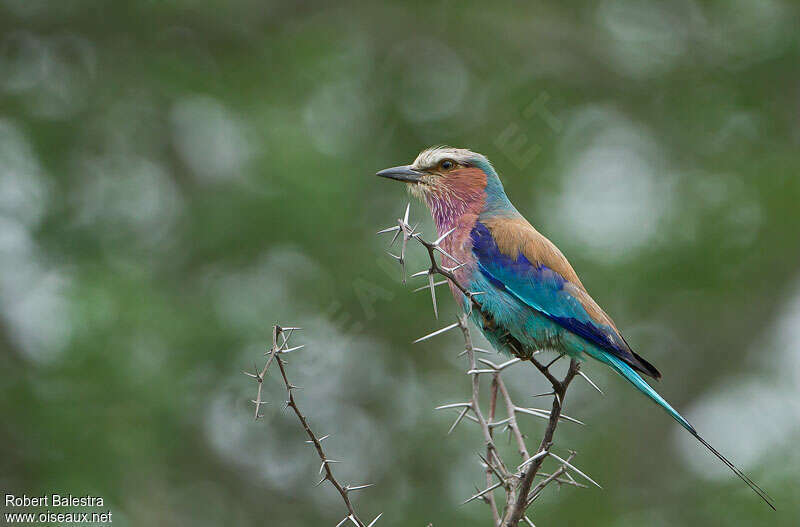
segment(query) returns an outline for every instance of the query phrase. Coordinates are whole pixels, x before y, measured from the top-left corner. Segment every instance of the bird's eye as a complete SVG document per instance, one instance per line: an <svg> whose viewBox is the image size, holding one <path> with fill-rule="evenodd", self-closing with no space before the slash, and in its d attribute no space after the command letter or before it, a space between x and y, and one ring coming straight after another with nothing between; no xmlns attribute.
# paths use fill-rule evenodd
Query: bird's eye
<svg viewBox="0 0 800 527"><path fill-rule="evenodd" d="M450 160L445 160L440 163L440 165L441 169L445 170L449 170L453 168L454 166L454 162Z"/></svg>

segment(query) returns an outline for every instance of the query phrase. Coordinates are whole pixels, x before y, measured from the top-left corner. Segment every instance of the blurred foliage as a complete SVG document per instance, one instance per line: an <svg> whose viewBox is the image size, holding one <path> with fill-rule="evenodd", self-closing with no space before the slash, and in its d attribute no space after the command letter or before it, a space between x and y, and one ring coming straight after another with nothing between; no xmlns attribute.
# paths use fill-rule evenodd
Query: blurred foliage
<svg viewBox="0 0 800 527"><path fill-rule="evenodd" d="M466 426L447 437L451 417L431 410L467 394L456 334L413 347L410 341L436 327L427 298L404 289L374 233L401 213L406 201L401 187L371 176L383 167L410 162L420 149L438 143L474 148L492 158L518 208L567 253L592 294L614 317L633 346L665 373L658 389L775 497L780 512L774 514L664 415L595 364L586 369L607 395L576 382L566 409L589 426L560 428L557 448L579 450L576 463L603 484L605 490L550 489L531 512L539 525L798 525L800 412L800 45L797 4L789 0L538 2L388 2L151 1L123 2L0 0L0 447L0 485L12 493L68 492L103 496L114 513L114 525L335 525L343 511L330 489L313 489L316 464L294 419L281 409L280 384L270 383L265 421L251 422L252 387L240 373L262 357L272 322L303 325L306 349L290 359L292 379L305 388L297 397L320 434L334 433L328 445L344 481L377 483L356 498L365 517L385 512L380 525L486 526L484 506L457 506L483 480L476 460L481 438ZM518 398L544 386L535 372L519 370L511 377ZM417 203L412 210L431 232L426 211ZM532 439L541 434L542 422L525 423ZM443 320L456 313L449 302Z"/></svg>

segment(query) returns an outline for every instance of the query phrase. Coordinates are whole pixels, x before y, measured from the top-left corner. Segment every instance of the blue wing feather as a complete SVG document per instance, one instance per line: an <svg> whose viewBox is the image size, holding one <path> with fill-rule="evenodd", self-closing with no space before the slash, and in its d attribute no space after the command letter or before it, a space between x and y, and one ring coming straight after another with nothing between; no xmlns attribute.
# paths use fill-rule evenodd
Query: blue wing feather
<svg viewBox="0 0 800 527"><path fill-rule="evenodd" d="M520 301L539 312L560 326L599 347L629 362L638 363L637 359L622 338L612 326L598 323L591 318L581 302L574 294L576 290L563 276L539 262L531 262L525 255L520 253L514 258L502 253L499 249L491 233L483 223L477 222L471 233L473 251L478 261L479 270L492 284L514 296Z"/></svg>

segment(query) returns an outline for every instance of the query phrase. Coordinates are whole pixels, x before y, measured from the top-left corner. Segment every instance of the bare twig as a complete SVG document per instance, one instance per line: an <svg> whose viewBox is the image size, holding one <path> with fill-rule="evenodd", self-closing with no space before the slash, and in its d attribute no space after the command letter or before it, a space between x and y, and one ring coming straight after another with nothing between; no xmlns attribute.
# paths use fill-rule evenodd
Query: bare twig
<svg viewBox="0 0 800 527"><path fill-rule="evenodd" d="M331 465L338 462L328 457L323 450L322 443L329 435L317 437L310 427L307 419L298 406L294 394L296 387L288 379L285 367L285 361L281 356L299 349L303 346L289 348L288 345L292 332L301 328L283 328L278 325L274 325L272 333L272 344L267 354L268 358L263 368L254 374L243 372L249 376L255 378L258 386L256 399L252 401L256 407L256 419L260 418L259 409L265 403L262 399L262 387L265 376L271 364L276 363L288 397L286 404L288 408L292 409L309 439L305 442L313 445L321 462L319 473L323 476L317 484L321 484L326 481L330 482L339 494L347 510L347 516L337 525L342 526L349 521L358 527L373 527L381 516L381 513L369 524L364 523L357 515L348 493L365 489L373 484L364 484L352 486L340 483L334 475Z"/></svg>
<svg viewBox="0 0 800 527"><path fill-rule="evenodd" d="M529 499L532 483L547 456L543 456L528 465L521 480L515 496L509 495L507 512L501 525L505 527L516 527L524 515L526 510L530 503ZM579 365L577 361L573 359L563 380L553 384L553 389L558 397L554 397L547 427L539 447L538 451L549 451L553 443L553 437L558 424L564 398L567 388L578 372ZM544 488L545 484L538 492Z"/></svg>
<svg viewBox="0 0 800 527"><path fill-rule="evenodd" d="M494 521L494 525L499 525L500 515L494 495L491 490L503 485L508 477L508 471L498 453L494 441L492 430L482 414L480 407L480 382L478 373L472 373L472 396L469 409L473 412L480 426L486 445L486 483L488 491L485 495L485 501L489 504ZM469 371L476 371L476 362L475 355L466 315L462 315L458 320L458 324L461 329L465 344L465 349L469 363ZM489 420L494 421L496 406L496 385L494 385L493 395L491 396ZM492 484L495 473L499 480L497 484Z"/></svg>
<svg viewBox="0 0 800 527"><path fill-rule="evenodd" d="M516 441L519 452L523 459L529 458L530 456L522 434L517 423L516 416L516 411L517 407L514 404L502 378L499 373L496 376L499 389L506 406L506 410L510 420L508 426L511 433Z"/></svg>

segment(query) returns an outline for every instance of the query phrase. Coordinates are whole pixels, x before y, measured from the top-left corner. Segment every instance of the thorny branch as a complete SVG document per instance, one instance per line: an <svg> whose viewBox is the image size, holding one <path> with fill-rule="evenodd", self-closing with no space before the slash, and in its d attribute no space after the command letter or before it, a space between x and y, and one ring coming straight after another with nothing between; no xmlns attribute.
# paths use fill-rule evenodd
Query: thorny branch
<svg viewBox="0 0 800 527"><path fill-rule="evenodd" d="M486 488L479 490L463 503L480 499L490 507L494 527L515 527L523 520L530 526L535 525L525 514L532 503L548 485L554 483L585 487L571 476L570 470L598 487L597 483L573 465L574 451L565 460L552 451L555 431L561 420L583 423L562 413L567 388L577 375L584 377L596 390L601 391L579 368L579 363L572 358L565 376L560 379L550 371L550 367L558 358L546 365L536 359L537 352L526 354L512 336L507 335L505 345L517 356L499 365L475 355L488 352L473 345L468 325L469 315L477 316L479 320L491 320L491 316L483 311L478 297L484 292L470 290L457 280L454 272L464 265L439 246L453 231L446 232L434 242L428 242L409 223L409 204L402 219L398 219L396 226L381 230L379 234L393 232L392 245L402 235L400 255L389 254L401 264L404 283L406 274L405 267L408 242L413 239L425 248L429 257L430 267L411 276L426 276L428 283L414 291L430 290L434 314L438 318L435 287L450 283L468 298L470 310L454 323L416 340L420 342L456 328L461 330L465 347L461 355L467 355L468 373L471 378L471 397L469 401L442 405L436 409L456 409L459 414L447 434L452 432L465 418L478 424L486 447L485 455L479 455L485 472ZM501 375L507 368L522 362L531 362L551 384L552 391L538 396L553 396L551 410L523 407L515 404ZM530 454L517 420L519 414L547 419L547 425L535 454ZM522 461L515 469L510 469L499 453L495 443L495 429L503 427L514 441ZM491 375L488 420L481 410L479 375ZM559 464L551 474L539 472L548 456ZM436 260L436 252L456 263L453 267L445 267ZM505 503L499 507L494 491L502 488L505 494ZM506 417L498 421L497 414L498 399L504 408ZM533 481L538 477L545 478L533 487ZM443 276L446 280L436 281L435 275Z"/></svg>
<svg viewBox="0 0 800 527"><path fill-rule="evenodd" d="M319 473L322 477L317 484L318 486L326 481L330 482L339 494L347 510L347 516L335 527L341 527L348 521L357 527L373 527L383 514L380 514L368 524L364 523L357 514L350 499L349 493L373 486L369 484L352 486L341 484L334 475L331 465L339 461L328 458L323 449L322 442L330 436L319 437L312 431L305 416L301 411L294 397L294 390L298 388L290 382L286 372L284 355L302 348L302 345L289 348L289 340L293 332L302 328L290 327L285 328L275 324L272 333L272 345L266 353L267 357L264 367L260 370L256 369L254 373L242 372L246 375L255 379L258 385L256 399L251 401L255 406L255 419L262 417L260 410L262 405L267 404L262 398L262 388L265 377L270 366L276 363L288 397L286 403L287 407L291 408L309 438L306 443L313 445L321 462Z"/></svg>
<svg viewBox="0 0 800 527"><path fill-rule="evenodd" d="M479 454L485 477L485 487L466 500L464 504L480 499L490 507L494 527L517 527L522 520L529 526L536 527L525 512L547 487L553 483L583 488L587 486L575 480L571 472L600 488L597 483L571 463L577 454L571 450L565 460L553 451L555 430L561 420L584 424L562 412L567 389L574 378L580 374L596 391L602 392L580 369L577 360L571 360L566 374L560 380L549 368L559 357L545 365L534 356L540 352L527 353L512 336L506 335L503 343L516 357L498 364L476 355L490 353L474 346L468 324L470 314L481 320L491 320L491 316L483 311L478 297L484 292L469 290L457 280L454 271L464 266L439 245L454 231L447 232L433 242L428 242L409 223L410 204L396 226L383 230L378 233L394 232L393 244L402 235L400 255L390 254L401 264L404 284L406 275L405 266L408 242L413 239L426 249L430 262L429 268L411 277L426 276L428 284L414 291L430 289L436 319L438 315L435 287L450 283L469 300L469 312L458 318L456 322L416 340L421 342L456 328L460 329L464 342L464 350L459 356L466 356L468 361L467 375L471 377L471 396L468 401L442 405L435 409L455 409L459 414L449 430L448 435L465 419L478 424L485 444L485 454ZM263 382L270 367L276 363L287 394L286 407L291 408L309 438L306 443L313 445L321 462L319 485L327 481L337 490L348 513L335 527L342 527L347 523L360 527L374 527L383 514L379 514L368 525L359 518L350 499L350 493L373 485L343 485L334 475L331 465L338 462L326 456L321 443L330 436L318 437L311 429L307 419L298 406L293 393L296 387L288 380L284 356L304 346L289 347L289 339L298 328L274 325L272 335L272 343L263 368L244 373L257 382L256 398L251 401L255 406L255 419L262 418L261 407L266 404L262 397ZM523 362L531 362L551 384L551 391L533 397L553 396L551 410L516 405L501 375L509 368ZM532 416L548 420L545 431L536 451L532 455L517 421L519 416ZM499 427L508 432L521 459L519 466L504 461L495 443L496 431ZM481 375L491 376L488 398L488 413L484 414L481 408ZM558 464L550 474L539 471L548 457ZM453 267L446 267L437 261L436 252L456 263ZM499 502L495 494L500 488L504 493L504 502ZM505 418L498 418L498 405L505 412ZM443 276L444 280L436 281L435 275ZM536 477L543 479L533 486Z"/></svg>

